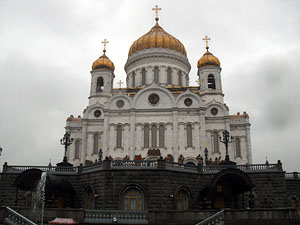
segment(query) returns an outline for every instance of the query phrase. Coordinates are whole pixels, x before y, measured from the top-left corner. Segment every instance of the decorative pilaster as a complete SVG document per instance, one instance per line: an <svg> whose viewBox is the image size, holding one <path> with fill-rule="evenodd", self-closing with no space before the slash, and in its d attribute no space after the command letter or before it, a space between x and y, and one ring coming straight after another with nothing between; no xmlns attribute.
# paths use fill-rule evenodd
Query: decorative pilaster
<svg viewBox="0 0 300 225"><path fill-rule="evenodd" d="M134 160L135 152L135 113L136 112L132 111L130 113L130 160Z"/></svg>
<svg viewBox="0 0 300 225"><path fill-rule="evenodd" d="M109 135L110 137L109 132L109 114L108 112L104 112L104 122L103 139L103 156L104 160L109 154L108 153L108 147Z"/></svg>
<svg viewBox="0 0 300 225"><path fill-rule="evenodd" d="M246 126L246 143L248 163L251 164L252 164L252 155L251 144L250 129L250 123L247 123Z"/></svg>
<svg viewBox="0 0 300 225"><path fill-rule="evenodd" d="M83 121L82 124L82 144L81 159L81 164L84 165L85 165L87 150L87 127L88 123L87 121Z"/></svg>
<svg viewBox="0 0 300 225"><path fill-rule="evenodd" d="M173 133L172 131L173 137L173 151L174 161L177 162L178 160L178 153L179 155L178 148L178 112L179 111L175 110L173 112L172 123L173 121Z"/></svg>
<svg viewBox="0 0 300 225"><path fill-rule="evenodd" d="M205 114L205 108L200 108L200 113L199 111L200 117L199 116L200 122L200 147L201 155L204 159L204 154L206 138L206 131Z"/></svg>

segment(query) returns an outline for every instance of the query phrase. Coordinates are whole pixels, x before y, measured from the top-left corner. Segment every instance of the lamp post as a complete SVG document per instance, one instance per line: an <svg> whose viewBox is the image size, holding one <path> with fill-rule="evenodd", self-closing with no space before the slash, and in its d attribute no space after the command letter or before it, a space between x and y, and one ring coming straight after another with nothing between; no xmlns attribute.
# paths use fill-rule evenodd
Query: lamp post
<svg viewBox="0 0 300 225"><path fill-rule="evenodd" d="M220 135L219 137L220 141L221 142L225 144L226 151L225 160L226 161L230 162L228 161L230 161L228 150L228 144L231 143L232 143L233 139L232 135L230 138L229 133L226 129L223 133L223 141Z"/></svg>
<svg viewBox="0 0 300 225"><path fill-rule="evenodd" d="M62 146L63 144L65 149L63 161L65 164L68 160L67 159L67 150L68 146L70 146L72 144L73 140L73 138L70 138L70 134L67 132L63 135L65 136L61 139L60 140Z"/></svg>
<svg viewBox="0 0 300 225"><path fill-rule="evenodd" d="M204 155L205 153L205 165L207 165L208 157L208 150L205 146Z"/></svg>

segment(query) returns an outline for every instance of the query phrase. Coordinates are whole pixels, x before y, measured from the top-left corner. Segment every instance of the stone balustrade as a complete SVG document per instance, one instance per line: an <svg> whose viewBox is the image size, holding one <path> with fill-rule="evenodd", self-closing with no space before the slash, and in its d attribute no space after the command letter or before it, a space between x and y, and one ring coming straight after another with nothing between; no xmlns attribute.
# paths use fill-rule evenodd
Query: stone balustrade
<svg viewBox="0 0 300 225"><path fill-rule="evenodd" d="M37 225L28 219L12 209L8 207L6 207L7 213L7 217L5 218L5 222L6 224L21 225Z"/></svg>
<svg viewBox="0 0 300 225"><path fill-rule="evenodd" d="M196 224L197 225L224 225L224 210L223 210L219 212L217 212L217 213L202 221Z"/></svg>

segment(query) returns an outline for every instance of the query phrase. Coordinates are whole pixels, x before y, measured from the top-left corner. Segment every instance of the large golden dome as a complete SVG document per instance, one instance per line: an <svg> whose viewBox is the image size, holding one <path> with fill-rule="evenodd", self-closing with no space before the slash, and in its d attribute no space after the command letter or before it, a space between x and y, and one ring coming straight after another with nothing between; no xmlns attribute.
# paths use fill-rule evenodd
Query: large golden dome
<svg viewBox="0 0 300 225"><path fill-rule="evenodd" d="M108 69L114 71L115 67L113 63L105 54L105 49L103 52L103 55L101 56L95 61L94 62L92 66L92 70L94 70L102 68Z"/></svg>
<svg viewBox="0 0 300 225"><path fill-rule="evenodd" d="M220 62L218 58L213 55L213 54L208 51L208 47L206 47L207 51L206 52L198 61L197 66L198 68L204 66L216 66L220 67Z"/></svg>
<svg viewBox="0 0 300 225"><path fill-rule="evenodd" d="M132 55L134 53L145 49L156 48L166 48L178 51L186 56L186 51L184 45L176 38L166 32L163 28L159 26L158 22L158 18L156 18L156 23L154 27L148 32L144 35L135 41L131 46L129 50L128 56Z"/></svg>

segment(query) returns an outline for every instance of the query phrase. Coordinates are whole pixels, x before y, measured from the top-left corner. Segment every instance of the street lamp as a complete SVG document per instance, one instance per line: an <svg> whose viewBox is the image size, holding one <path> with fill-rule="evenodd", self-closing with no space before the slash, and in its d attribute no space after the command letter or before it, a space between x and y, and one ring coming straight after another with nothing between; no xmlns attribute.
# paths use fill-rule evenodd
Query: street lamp
<svg viewBox="0 0 300 225"><path fill-rule="evenodd" d="M223 141L220 135L219 137L220 141L221 142L225 144L226 152L225 161L229 162L230 160L228 150L228 144L231 143L232 143L233 139L232 135L230 138L229 133L226 129L223 133Z"/></svg>
<svg viewBox="0 0 300 225"><path fill-rule="evenodd" d="M73 138L70 138L70 135L67 131L64 135L64 136L61 140L60 138L61 145L64 145L65 150L64 155L63 162L67 162L68 161L67 158L67 150L68 146L70 146L72 144L73 140Z"/></svg>

